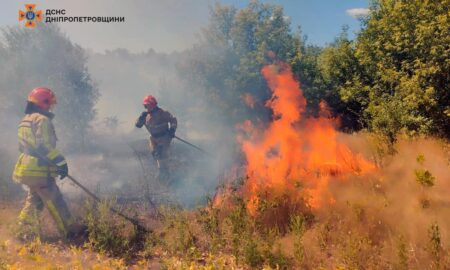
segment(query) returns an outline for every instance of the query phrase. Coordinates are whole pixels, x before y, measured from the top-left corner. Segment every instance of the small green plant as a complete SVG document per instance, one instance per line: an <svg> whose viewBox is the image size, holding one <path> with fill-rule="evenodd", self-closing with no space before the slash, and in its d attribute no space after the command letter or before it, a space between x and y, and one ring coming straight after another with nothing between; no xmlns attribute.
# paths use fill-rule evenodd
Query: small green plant
<svg viewBox="0 0 450 270"><path fill-rule="evenodd" d="M433 262L433 263L438 269L440 264L441 258L442 249L441 236L439 227L437 223L432 223L434 224L431 224L428 230L429 242L429 246L428 250L432 258Z"/></svg>
<svg viewBox="0 0 450 270"><path fill-rule="evenodd" d="M290 226L290 230L294 235L294 256L297 262L297 263L301 265L304 261L305 257L305 249L303 243L303 239L302 239L306 229L305 220L303 216L299 215L295 215L291 217Z"/></svg>
<svg viewBox="0 0 450 270"><path fill-rule="evenodd" d="M423 169L417 169L413 171L415 172L416 180L421 186L426 188L434 186L435 182L435 177L432 175L430 171ZM423 154L419 154L416 158L417 163L423 166L425 161L425 157Z"/></svg>
<svg viewBox="0 0 450 270"><path fill-rule="evenodd" d="M181 212L178 208L171 207L162 211L164 218L165 232L163 240L163 244L168 251L173 255L182 254L189 258L197 257L199 254L198 250L196 246L196 238L193 233L188 222L187 216Z"/></svg>
<svg viewBox="0 0 450 270"><path fill-rule="evenodd" d="M346 239L342 241L342 245L340 250L342 263L346 266L346 269L380 269L377 267L375 267L378 261L379 251L369 238L368 236L357 232L351 232L346 238Z"/></svg>
<svg viewBox="0 0 450 270"><path fill-rule="evenodd" d="M159 243L160 245L160 241L158 238L155 234L156 233L150 233L146 235L143 245L142 250L139 255L144 258L151 258L154 253L154 249Z"/></svg>
<svg viewBox="0 0 450 270"><path fill-rule="evenodd" d="M250 238L246 243L243 252L244 258L244 262L250 266L252 267L256 267L260 266L263 262L263 257L259 251L258 246L254 240Z"/></svg>
<svg viewBox="0 0 450 270"><path fill-rule="evenodd" d="M417 169L413 172L415 172L416 180L421 186L426 187L430 187L434 186L435 178L428 170L418 169Z"/></svg>
<svg viewBox="0 0 450 270"><path fill-rule="evenodd" d="M210 207L206 208L202 208L198 210L197 215L197 222L201 224L204 232L208 235L211 241L211 251L215 251L222 247L224 243L220 226L219 214L220 210L213 207L209 203Z"/></svg>
<svg viewBox="0 0 450 270"><path fill-rule="evenodd" d="M365 220L366 216L366 211L363 205L356 203L354 204L352 204L352 209L355 216L358 222L363 222Z"/></svg>
<svg viewBox="0 0 450 270"><path fill-rule="evenodd" d="M320 247L321 251L325 251L327 249L328 245L331 240L332 236L332 226L328 220L327 222L326 222L320 226L318 236L317 234L317 239L319 247Z"/></svg>
<svg viewBox="0 0 450 270"><path fill-rule="evenodd" d="M398 249L397 253L398 259L398 269L401 270L405 270L409 269L408 264L409 259L406 242L403 236L400 236L398 239Z"/></svg>
<svg viewBox="0 0 450 270"><path fill-rule="evenodd" d="M232 250L234 256L238 258L239 257L243 242L250 238L249 225L249 219L244 201L240 198L235 198L235 206L229 216L229 221L231 226L231 230Z"/></svg>
<svg viewBox="0 0 450 270"><path fill-rule="evenodd" d="M267 253L263 253L266 263L270 268L271 269L290 269L289 266L290 266L290 262L289 258L285 255L283 253L280 246L278 245L275 250L274 252Z"/></svg>
<svg viewBox="0 0 450 270"><path fill-rule="evenodd" d="M114 256L118 256L127 258L129 256L130 248L130 242L125 233L125 224L121 221L116 220L109 211L110 203L105 201L95 205L91 203L87 203L87 218L86 218L89 234L88 243L94 250Z"/></svg>
<svg viewBox="0 0 450 270"><path fill-rule="evenodd" d="M425 157L424 154L420 153L422 154L420 154L416 157L416 161L421 165L423 165L425 161Z"/></svg>

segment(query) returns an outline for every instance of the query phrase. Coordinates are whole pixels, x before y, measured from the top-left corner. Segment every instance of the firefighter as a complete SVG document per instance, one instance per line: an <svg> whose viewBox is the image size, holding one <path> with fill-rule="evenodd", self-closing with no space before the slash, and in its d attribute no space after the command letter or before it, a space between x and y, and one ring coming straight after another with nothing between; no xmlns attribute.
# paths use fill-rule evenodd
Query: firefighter
<svg viewBox="0 0 450 270"><path fill-rule="evenodd" d="M169 147L172 140L174 138L177 127L177 119L168 112L158 107L156 99L150 95L145 97L144 96L143 105L146 109L137 120L135 124L136 128L141 128L144 124L151 136L150 139L150 144L152 151L152 155L157 162L158 170L158 179L163 182L168 182L170 178L168 164Z"/></svg>
<svg viewBox="0 0 450 270"><path fill-rule="evenodd" d="M76 225L70 212L54 179L59 175L61 180L65 178L68 174L68 166L64 157L56 148L56 143L57 139L52 121L54 115L50 110L56 103L56 98L52 90L44 87L39 87L32 90L28 96L25 112L25 116L20 123L18 128L19 146L20 155L14 169L13 178L15 181L28 187L28 193L25 204L19 215L19 227L18 236L26 239L30 237L35 237L36 233L35 229L39 222L38 214L46 207L56 223L58 230L66 237L70 238L80 232L81 227ZM51 160L51 165L47 160Z"/></svg>

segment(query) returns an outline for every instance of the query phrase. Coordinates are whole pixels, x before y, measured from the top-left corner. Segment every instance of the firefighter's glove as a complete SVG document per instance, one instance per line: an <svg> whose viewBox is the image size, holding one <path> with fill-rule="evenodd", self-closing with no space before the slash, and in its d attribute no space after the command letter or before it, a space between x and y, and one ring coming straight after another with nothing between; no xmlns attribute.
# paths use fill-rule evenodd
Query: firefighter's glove
<svg viewBox="0 0 450 270"><path fill-rule="evenodd" d="M175 128L170 128L168 131L169 136L172 138L176 137L175 136L176 130Z"/></svg>
<svg viewBox="0 0 450 270"><path fill-rule="evenodd" d="M136 123L136 127L141 128L145 123L146 118L148 114L148 112L144 112L146 111L142 112Z"/></svg>
<svg viewBox="0 0 450 270"><path fill-rule="evenodd" d="M143 121L141 122L145 121L146 118L148 114L149 113L145 111L143 112L142 112L139 118L139 121Z"/></svg>
<svg viewBox="0 0 450 270"><path fill-rule="evenodd" d="M67 163L64 164L59 166L57 166L57 172L60 177L60 181L61 180L68 176L69 171Z"/></svg>

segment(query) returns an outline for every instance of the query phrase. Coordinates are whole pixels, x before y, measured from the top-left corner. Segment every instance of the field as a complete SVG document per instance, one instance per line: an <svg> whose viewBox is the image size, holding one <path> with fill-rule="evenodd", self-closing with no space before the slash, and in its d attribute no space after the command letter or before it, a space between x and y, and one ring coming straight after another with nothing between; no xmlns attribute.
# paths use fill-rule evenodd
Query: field
<svg viewBox="0 0 450 270"><path fill-rule="evenodd" d="M207 205L191 209L184 209L174 204L166 204L155 207L147 204L121 203L121 208L138 219L154 232L148 234L137 231L133 226L108 211L107 206L118 201L106 201L97 205L85 200L71 201L70 205L89 227L89 237L72 242L65 242L59 236L46 212L41 220L44 225L40 237L30 242L21 242L14 237L15 218L21 206L21 199L1 206L0 246L1 250L0 261L2 269L96 269L351 269L446 269L450 266L448 224L450 200L447 195L449 175L448 145L437 140L422 139L415 141L403 141L398 144L396 155L377 156L378 164L376 170L367 174L350 174L339 180L340 175L331 169L328 195L332 194L334 201L314 208L306 202L297 209L292 209L292 200L287 193L266 200L261 196L259 207L250 211L240 179L230 179ZM352 150L372 142L366 135L341 135L340 140L347 143Z"/></svg>

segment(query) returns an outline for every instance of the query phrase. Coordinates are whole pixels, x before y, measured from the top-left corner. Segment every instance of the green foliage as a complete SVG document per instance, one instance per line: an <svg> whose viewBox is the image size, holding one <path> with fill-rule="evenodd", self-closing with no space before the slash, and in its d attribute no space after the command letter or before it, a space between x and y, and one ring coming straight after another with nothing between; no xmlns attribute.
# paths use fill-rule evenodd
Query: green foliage
<svg viewBox="0 0 450 270"><path fill-rule="evenodd" d="M144 240L143 243L142 250L138 254L144 258L151 258L155 252L155 249L158 244L161 244L161 242L159 238L157 237L155 233L150 233L146 235Z"/></svg>
<svg viewBox="0 0 450 270"><path fill-rule="evenodd" d="M294 234L294 256L298 264L300 264L300 265L304 262L305 258L305 248L303 244L303 240L302 239L306 229L305 220L303 216L296 215L291 218L290 227L291 232Z"/></svg>
<svg viewBox="0 0 450 270"><path fill-rule="evenodd" d="M365 126L360 118L363 116L362 108L360 104L366 102L367 94L367 89L361 87L359 80L363 76L361 73L361 67L355 54L355 46L353 42L348 39L348 27L344 26L342 32L331 45L323 49L317 60L317 69L320 73L316 75L316 84L317 88L321 89L321 94L315 99L325 100L335 113L339 114L342 120L343 128L350 129L359 129ZM353 91L355 87L359 89L356 95L352 95Z"/></svg>
<svg viewBox="0 0 450 270"><path fill-rule="evenodd" d="M188 219L181 211L182 210L172 207L164 208L161 211L164 217L163 220L165 227L165 232L164 237L162 240L165 247L171 254L176 255L182 254L189 258L195 258L199 256L198 251L196 244L196 239L189 224Z"/></svg>
<svg viewBox="0 0 450 270"><path fill-rule="evenodd" d="M419 154L416 158L417 163L420 163L418 164L423 165L425 161L425 156L423 154Z"/></svg>
<svg viewBox="0 0 450 270"><path fill-rule="evenodd" d="M224 241L221 230L220 225L219 209L213 208L210 204L210 207L206 208L199 209L197 216L197 220L202 226L203 230L209 237L211 241L211 250L216 251L220 249L224 245Z"/></svg>
<svg viewBox="0 0 450 270"><path fill-rule="evenodd" d="M449 91L450 79L447 74L450 67L448 60L450 53L450 33L448 11L449 0L427 1L418 0L408 1L380 0L373 2L370 15L363 22L363 28L354 41L349 41L346 35L346 28L331 46L324 49L319 58L319 67L323 80L318 82L318 88L328 87L330 93L335 95L339 92L340 98L334 97L335 103L330 102L332 109L343 115L343 125L350 119L350 124L358 128L369 128L383 136L389 144L393 144L399 132L410 135L425 134L440 134L446 136L450 135L449 107ZM321 94L321 98L329 96Z"/></svg>
<svg viewBox="0 0 450 270"><path fill-rule="evenodd" d="M278 60L301 65L297 59L300 57L299 47L300 43L299 39L291 33L289 20L284 14L283 9L279 6L252 1L248 6L238 10L234 7L217 4L211 10L209 26L204 30L202 42L188 52L188 56L182 61L180 73L194 86L193 91L203 91L202 95L210 101L209 111L214 113L219 119L225 115L230 128L234 129L235 124L249 118L253 119L257 118L268 121L270 115L265 105L266 100L270 97L270 91L260 72L263 65ZM253 96L254 106L250 107L245 104L244 97L249 95Z"/></svg>
<svg viewBox="0 0 450 270"><path fill-rule="evenodd" d="M403 236L400 236L398 240L398 249L397 253L398 259L398 266L397 264L398 269L402 270L406 270L409 269L408 266L409 257L407 247L406 242Z"/></svg>
<svg viewBox="0 0 450 270"><path fill-rule="evenodd" d="M325 251L328 247L331 240L332 232L332 227L330 223L331 222L325 222L325 223L321 225L319 229L319 233L317 235L317 239L319 248L323 251Z"/></svg>
<svg viewBox="0 0 450 270"><path fill-rule="evenodd" d="M399 133L414 136L422 134L439 134L445 136L450 135L449 79L447 75L450 65L448 61L450 50L450 33L447 7L450 0L426 1L417 0L409 1L380 0L372 2L370 15L362 21L362 29L353 42L347 36L348 27L344 26L342 32L331 45L322 48L306 44L307 38L301 35L301 31L292 32L281 7L253 1L246 7L239 9L229 6L216 5L211 9L210 23L203 33L203 40L183 59L180 71L189 82L202 85L201 90L208 99L217 117L226 115L231 127L245 119L268 121L271 115L264 106L270 94L268 87L260 72L262 66L280 60L291 64L294 75L299 79L304 94L308 101L307 113L314 115L319 113L319 103L323 100L327 102L333 115L339 115L343 130L369 129L381 137L390 148L389 153L394 153L393 146ZM250 94L254 100L253 107L245 106L243 99Z"/></svg>
<svg viewBox="0 0 450 270"><path fill-rule="evenodd" d="M228 219L231 225L232 243L232 248L233 254L238 258L242 247L241 243L247 239L251 238L250 233L249 223L249 219L246 207L242 199L238 198L236 200L236 206L230 214Z"/></svg>
<svg viewBox="0 0 450 270"><path fill-rule="evenodd" d="M378 252L379 252L368 237L364 235L360 235L356 233L349 234L344 241L343 239L342 247L340 250L342 263L349 269L379 269L376 267Z"/></svg>
<svg viewBox="0 0 450 270"><path fill-rule="evenodd" d="M244 247L243 251L244 261L247 264L252 267L256 267L261 265L263 262L263 258L258 249L258 247L256 243L251 239L249 239Z"/></svg>
<svg viewBox="0 0 450 270"><path fill-rule="evenodd" d="M428 230L429 241L429 245L428 250L432 258L433 262L433 264L437 266L438 269L441 261L442 249L441 236L439 227L437 223L432 223L434 224L431 224Z"/></svg>
<svg viewBox="0 0 450 270"><path fill-rule="evenodd" d="M87 209L87 214L86 218L89 235L88 243L94 250L114 256L118 256L128 258L130 254L131 248L130 239L125 235L126 227L122 220L118 221L111 215L109 208L111 203L105 202L95 205L89 203L86 207Z"/></svg>
<svg viewBox="0 0 450 270"><path fill-rule="evenodd" d="M448 135L449 127L448 117L444 113L449 107L449 77L446 75L450 69L450 64L447 60L450 54L450 30L448 26L448 0L432 1L423 1L419 0L407 1L380 0L372 8L370 17L364 22L366 26L357 38L355 54L370 79L363 83L370 88L370 92L367 112L372 121L385 115L385 119L374 123L372 127L376 130L381 126L393 133L403 130L415 133L423 133L436 132ZM387 121L387 117L392 117L393 121Z"/></svg>
<svg viewBox="0 0 450 270"><path fill-rule="evenodd" d="M414 170L415 178L416 176L416 181L423 187L429 188L430 187L434 186L436 178L431 174L431 172L425 169L421 168L422 169L418 169ZM417 163L422 166L423 166L425 161L425 157L423 154L419 154L416 158Z"/></svg>
<svg viewBox="0 0 450 270"><path fill-rule="evenodd" d="M287 269L290 264L290 259L283 254L279 245L275 245L276 241L280 235L276 228L263 228L257 225L254 217L249 216L247 212L246 206L243 200L239 198L235 198L234 206L232 210L228 215L226 220L230 229L226 231L231 235L225 234L223 237L231 247L231 250L233 254L237 259L254 268L260 268L263 266L270 267L270 269Z"/></svg>
<svg viewBox="0 0 450 270"><path fill-rule="evenodd" d="M72 147L77 147L84 142L84 137L95 114L94 106L99 96L98 91L91 78L87 68L87 60L84 50L79 46L72 43L64 33L55 25L46 24L31 30L21 27L3 28L3 41L0 45L0 59L3 68L0 74L0 89L2 96L7 102L0 101L0 115L14 115L22 117L27 94L34 88L40 86L47 86L55 91L57 98L58 104L55 108L57 126L60 137L65 138L64 142L72 144Z"/></svg>
<svg viewBox="0 0 450 270"><path fill-rule="evenodd" d="M421 186L426 187L430 187L434 186L435 178L428 170L418 169L413 172L415 172L416 180Z"/></svg>

